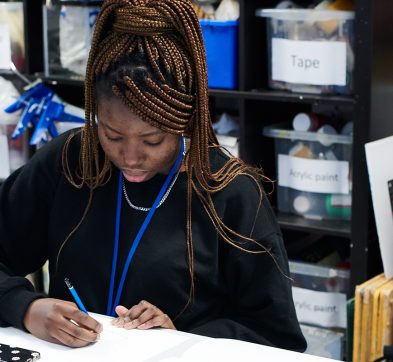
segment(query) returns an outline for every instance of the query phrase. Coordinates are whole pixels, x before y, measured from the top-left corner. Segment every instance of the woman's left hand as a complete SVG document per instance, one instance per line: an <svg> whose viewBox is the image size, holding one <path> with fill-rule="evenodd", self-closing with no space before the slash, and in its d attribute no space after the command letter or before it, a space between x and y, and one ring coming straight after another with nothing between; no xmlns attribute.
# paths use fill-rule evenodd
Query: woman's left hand
<svg viewBox="0 0 393 362"><path fill-rule="evenodd" d="M117 306L115 310L119 318L114 319L112 322L113 325L127 329L149 329L155 327L161 327L171 329L176 329L172 321L167 314L163 313L160 309L150 303L143 300L129 309L121 305Z"/></svg>

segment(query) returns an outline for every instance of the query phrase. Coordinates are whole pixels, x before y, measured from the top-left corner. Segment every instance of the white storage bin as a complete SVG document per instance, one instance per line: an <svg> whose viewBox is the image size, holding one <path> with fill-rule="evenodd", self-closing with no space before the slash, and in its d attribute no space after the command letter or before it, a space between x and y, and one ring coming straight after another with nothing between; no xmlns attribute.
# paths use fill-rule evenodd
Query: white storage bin
<svg viewBox="0 0 393 362"><path fill-rule="evenodd" d="M349 290L349 280L350 274L348 270L320 266L306 263L289 261L289 265L291 277L295 280L292 289L294 302L299 322L311 325L327 328L338 328L341 330L345 329L347 325L347 312L346 307L347 297Z"/></svg>
<svg viewBox="0 0 393 362"><path fill-rule="evenodd" d="M336 11L304 9L260 9L256 11L257 16L268 18L267 23L267 34L269 65L269 84L270 88L289 90L294 92L351 94L352 90L354 62L353 46L354 42L354 12L348 11Z"/></svg>
<svg viewBox="0 0 393 362"><path fill-rule="evenodd" d="M278 211L300 215L312 219L350 219L351 215L352 163L352 137L345 135L333 135L314 132L293 131L286 125L266 126L263 132L265 136L275 138L275 149L277 173L277 205Z"/></svg>

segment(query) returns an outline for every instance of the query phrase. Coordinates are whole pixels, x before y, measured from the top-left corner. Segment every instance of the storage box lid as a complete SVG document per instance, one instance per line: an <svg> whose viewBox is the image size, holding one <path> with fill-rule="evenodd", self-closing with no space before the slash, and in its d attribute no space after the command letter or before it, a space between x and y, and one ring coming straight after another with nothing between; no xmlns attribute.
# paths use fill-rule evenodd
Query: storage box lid
<svg viewBox="0 0 393 362"><path fill-rule="evenodd" d="M315 132L296 131L289 129L287 124L281 124L263 127L263 134L268 137L295 140L301 140L308 141L319 142L323 144L332 144L336 143L341 144L352 144L352 136L337 134L334 135Z"/></svg>
<svg viewBox="0 0 393 362"><path fill-rule="evenodd" d="M309 22L316 21L341 20L344 21L354 19L355 16L353 11L326 10L302 9L256 9L256 16L272 18L281 20L292 21L305 21Z"/></svg>
<svg viewBox="0 0 393 362"><path fill-rule="evenodd" d="M289 268L291 274L298 274L305 275L313 277L317 277L328 278L336 277L344 279L349 279L350 275L350 271L345 269L336 268L317 265L309 263L289 261Z"/></svg>
<svg viewBox="0 0 393 362"><path fill-rule="evenodd" d="M209 19L199 19L201 26L210 26L229 27L233 27L238 25L239 24L239 20L226 20L228 21Z"/></svg>

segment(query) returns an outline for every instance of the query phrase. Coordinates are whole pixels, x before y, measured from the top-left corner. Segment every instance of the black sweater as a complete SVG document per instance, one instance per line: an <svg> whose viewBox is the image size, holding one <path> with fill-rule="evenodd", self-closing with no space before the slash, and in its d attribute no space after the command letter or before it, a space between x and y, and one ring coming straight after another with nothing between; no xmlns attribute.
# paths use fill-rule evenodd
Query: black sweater
<svg viewBox="0 0 393 362"><path fill-rule="evenodd" d="M195 270L195 293L191 305L181 313L189 297L190 281L186 241L186 173L180 173L178 179L165 202L158 208L137 249L127 275L120 303L129 308L143 299L155 305L171 317L177 329L207 336L238 339L300 351L305 350L305 341L300 330L292 300L291 283L283 274L289 275L287 258L281 235L268 201L265 196L252 236L269 248L275 259L266 254L252 254L241 251L225 242L219 237L198 198L194 196L192 206L192 230ZM119 170L113 168L113 174L109 182L95 191L90 209L83 223L63 247L56 267L56 260L62 243L81 218L88 199L88 189L76 189L68 183L63 174L60 162L62 149L66 135L62 135L37 152L26 165L12 174L0 188L0 322L4 325L12 325L22 329L25 311L31 302L41 296L23 276L38 269L49 259L50 282L49 297L72 300L64 282L64 277L69 277L89 311L106 314L113 252L117 189ZM251 231L259 198L256 186L245 176L240 176L225 189L214 195L214 204L219 215L228 227L247 236ZM115 293L130 246L147 213L131 209L124 199L122 206L118 262L116 272ZM150 207L164 181L165 175L158 175L144 183L126 183L128 194L134 205ZM79 137L71 144L69 158L71 167L75 166L78 159ZM225 156L217 152L211 157L214 169L224 163ZM254 247L245 243L244 248ZM275 265L276 260L282 271Z"/></svg>

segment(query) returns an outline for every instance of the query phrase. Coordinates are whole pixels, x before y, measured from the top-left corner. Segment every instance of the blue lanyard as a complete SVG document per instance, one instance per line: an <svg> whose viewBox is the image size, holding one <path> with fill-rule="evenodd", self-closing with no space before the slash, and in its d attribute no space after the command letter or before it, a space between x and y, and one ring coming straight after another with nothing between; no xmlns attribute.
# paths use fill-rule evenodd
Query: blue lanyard
<svg viewBox="0 0 393 362"><path fill-rule="evenodd" d="M114 302L113 303L114 282L116 271L118 251L121 212L122 198L122 189L123 175L121 171L119 176L117 200L115 233L114 240L114 248L109 292L107 308L107 315L112 316L116 316L115 308L119 303L127 273L132 259L143 235L153 216L159 204L176 172L180 166L183 157L184 147L184 141L182 135L181 149L178 157L171 169L153 204L147 215L134 240L128 254L123 270Z"/></svg>

